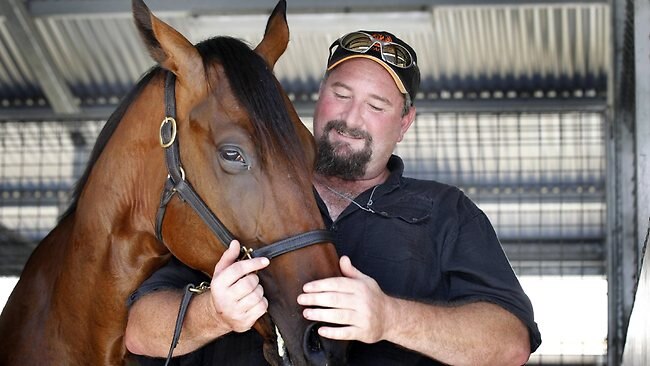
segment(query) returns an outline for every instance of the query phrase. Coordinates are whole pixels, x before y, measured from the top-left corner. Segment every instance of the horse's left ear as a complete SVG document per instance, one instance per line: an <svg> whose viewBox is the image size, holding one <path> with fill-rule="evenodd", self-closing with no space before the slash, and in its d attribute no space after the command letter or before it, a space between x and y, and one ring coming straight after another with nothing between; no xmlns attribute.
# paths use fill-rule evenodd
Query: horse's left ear
<svg viewBox="0 0 650 366"><path fill-rule="evenodd" d="M255 49L255 50L266 62L272 68L280 57L286 50L289 40L289 31L286 19L286 0L280 0L274 9L267 23L264 37Z"/></svg>
<svg viewBox="0 0 650 366"><path fill-rule="evenodd" d="M132 5L134 20L142 38L147 47L151 57L164 68L174 73L180 82L189 85L193 85L200 80L204 80L203 71L202 59L195 47L181 34L173 28L153 15L150 10L142 0L132 0Z"/></svg>

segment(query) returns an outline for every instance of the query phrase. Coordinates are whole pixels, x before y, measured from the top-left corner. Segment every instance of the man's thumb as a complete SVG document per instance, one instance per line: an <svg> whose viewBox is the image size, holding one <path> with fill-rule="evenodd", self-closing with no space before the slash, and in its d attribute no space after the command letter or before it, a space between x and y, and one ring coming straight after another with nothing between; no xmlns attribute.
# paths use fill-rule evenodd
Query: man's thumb
<svg viewBox="0 0 650 366"><path fill-rule="evenodd" d="M365 275L352 265L350 258L347 256L342 256L340 259L340 267L343 275L347 277L354 278L360 278L365 276Z"/></svg>
<svg viewBox="0 0 650 366"><path fill-rule="evenodd" d="M240 251L240 244L237 240L233 240L230 244L228 248L222 255L222 256L216 265L214 272L214 276L232 264L238 259Z"/></svg>

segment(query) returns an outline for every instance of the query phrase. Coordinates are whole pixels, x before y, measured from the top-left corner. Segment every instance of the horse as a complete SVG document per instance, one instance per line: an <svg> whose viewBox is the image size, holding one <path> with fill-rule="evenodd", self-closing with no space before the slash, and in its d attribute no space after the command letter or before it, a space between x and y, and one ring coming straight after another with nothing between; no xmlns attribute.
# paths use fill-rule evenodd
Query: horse
<svg viewBox="0 0 650 366"><path fill-rule="evenodd" d="M0 320L0 365L122 365L132 360L124 344L128 297L141 283L172 256L210 276L230 237L237 237L248 249L247 254L273 246L270 265L258 274L269 302L269 311L254 326L264 340L264 355L271 365L336 365L345 363L345 344L317 337L317 325L304 319L296 299L306 281L341 275L336 251L330 239L311 235L324 229L311 182L315 146L312 135L304 126L271 69L287 48L289 36L285 0L279 2L269 17L263 39L254 49L229 36L215 37L193 45L182 34L152 14L142 0L132 0L135 24L156 66L144 74L107 121L99 135L85 171L75 187L70 205L52 230L33 251L1 315ZM312 236L311 242L294 245L305 236ZM179 196L185 190L195 195ZM201 207L191 205L197 198Z"/></svg>

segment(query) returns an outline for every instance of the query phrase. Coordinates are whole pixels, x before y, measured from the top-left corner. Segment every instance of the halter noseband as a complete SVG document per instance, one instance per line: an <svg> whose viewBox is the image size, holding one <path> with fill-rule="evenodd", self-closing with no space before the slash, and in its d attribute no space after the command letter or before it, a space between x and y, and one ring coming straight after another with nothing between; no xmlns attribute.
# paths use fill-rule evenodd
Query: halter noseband
<svg viewBox="0 0 650 366"><path fill-rule="evenodd" d="M160 143L163 148L168 172L168 176L161 196L160 205L156 217L156 236L162 243L162 225L167 205L173 196L178 193L180 199L189 204L192 208L218 238L226 248L234 237L226 227L210 209L185 178L185 173L181 166L179 144L177 134L175 92L175 75L168 71L165 82L165 110L166 116L163 120L160 127ZM300 249L314 244L333 241L330 232L326 230L315 230L296 235L257 249L242 247L242 256L250 258L259 257L266 257L270 259L294 250Z"/></svg>

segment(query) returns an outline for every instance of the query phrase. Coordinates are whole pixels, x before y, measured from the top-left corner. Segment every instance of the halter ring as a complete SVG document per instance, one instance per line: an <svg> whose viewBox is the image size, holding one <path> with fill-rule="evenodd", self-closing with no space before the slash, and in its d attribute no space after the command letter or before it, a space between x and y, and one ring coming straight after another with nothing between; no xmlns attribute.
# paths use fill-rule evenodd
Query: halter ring
<svg viewBox="0 0 650 366"><path fill-rule="evenodd" d="M167 116L163 120L160 127L160 144L163 148L167 148L173 144L176 138L177 131L177 127L176 120L172 117ZM163 129L164 127L168 122L171 123L171 136L169 141L165 143L163 136Z"/></svg>

